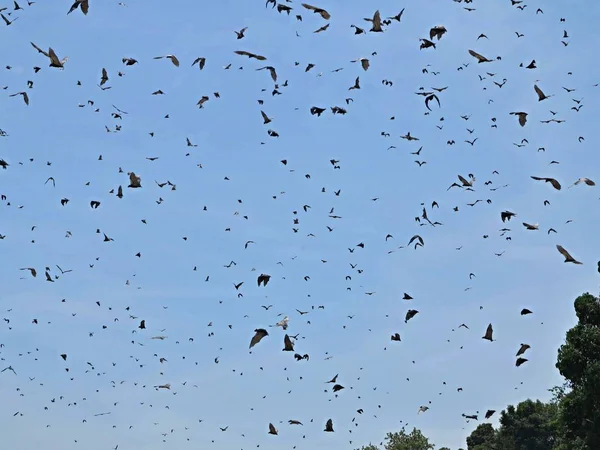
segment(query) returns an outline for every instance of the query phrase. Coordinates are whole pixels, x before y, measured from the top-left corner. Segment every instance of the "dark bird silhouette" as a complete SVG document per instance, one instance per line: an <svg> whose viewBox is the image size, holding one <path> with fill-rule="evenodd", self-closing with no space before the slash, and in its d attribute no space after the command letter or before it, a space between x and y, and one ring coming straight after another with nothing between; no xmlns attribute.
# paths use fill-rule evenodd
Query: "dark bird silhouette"
<svg viewBox="0 0 600 450"><path fill-rule="evenodd" d="M502 212L501 213L501 218L502 222L508 221L517 214L510 211L504 211Z"/></svg>
<svg viewBox="0 0 600 450"><path fill-rule="evenodd" d="M23 91L22 92L18 92L14 94L8 95L11 97L20 96L18 95L22 96L23 100L26 105L29 105L29 97L27 93Z"/></svg>
<svg viewBox="0 0 600 450"><path fill-rule="evenodd" d="M542 101L553 96L554 95L545 95L543 91L536 85L534 85L534 89L536 93L538 96L538 101Z"/></svg>
<svg viewBox="0 0 600 450"><path fill-rule="evenodd" d="M469 54L474 57L476 58L478 63L491 62L493 61L476 52L472 50L468 50Z"/></svg>
<svg viewBox="0 0 600 450"><path fill-rule="evenodd" d="M520 123L521 127L524 127L527 121L527 119L528 113L522 112L511 112L510 115L517 115L518 117L519 125Z"/></svg>
<svg viewBox="0 0 600 450"><path fill-rule="evenodd" d="M47 52L43 50L34 43L30 42L33 47L40 53L50 59L49 67L59 68L60 69L64 69L64 65L67 61L69 57L65 57L61 60L59 60L55 52L51 47Z"/></svg>
<svg viewBox="0 0 600 450"><path fill-rule="evenodd" d="M330 14L324 9L317 7L304 3L300 4L308 10L309 10L316 14L319 14L323 19L328 20L331 18Z"/></svg>
<svg viewBox="0 0 600 450"><path fill-rule="evenodd" d="M369 30L372 32L383 32L383 30L381 26L382 24L379 10L378 9L370 20L369 18L363 19L372 23L372 28Z"/></svg>
<svg viewBox="0 0 600 450"><path fill-rule="evenodd" d="M234 51L234 53L242 56L246 56L251 59L256 59L262 61L266 60L267 58L261 55L256 54L246 51Z"/></svg>
<svg viewBox="0 0 600 450"><path fill-rule="evenodd" d="M180 65L180 63L178 59L175 55L169 54L167 55L161 56L157 56L152 59L156 59L155 60L166 58L170 60L175 67L179 67Z"/></svg>
<svg viewBox="0 0 600 450"><path fill-rule="evenodd" d="M274 425L271 423L269 423L269 429L268 434L274 435L278 435L278 432Z"/></svg>
<svg viewBox="0 0 600 450"><path fill-rule="evenodd" d="M284 339L284 349L283 347L282 351L294 351L294 345L291 339L288 334L285 334Z"/></svg>
<svg viewBox="0 0 600 450"><path fill-rule="evenodd" d="M560 245L556 245L557 250L563 255L565 259L564 262L567 263L571 263L579 265L583 264L582 262L575 260L565 248Z"/></svg>
<svg viewBox="0 0 600 450"><path fill-rule="evenodd" d="M549 183L557 190L561 190L561 185L556 179L552 178L543 177L531 176L532 179L539 181L543 181L547 183Z"/></svg>
<svg viewBox="0 0 600 450"><path fill-rule="evenodd" d="M489 342L493 341L493 328L491 323L490 323L487 328L485 334L482 338L491 341Z"/></svg>
<svg viewBox="0 0 600 450"><path fill-rule="evenodd" d="M527 351L530 347L530 345L526 344L521 344L519 349L517 353L516 352L516 356L519 356Z"/></svg>
<svg viewBox="0 0 600 450"><path fill-rule="evenodd" d="M266 287L271 277L271 276L266 274L262 274L258 276L257 281L258 286L260 287L262 282L264 287Z"/></svg>
<svg viewBox="0 0 600 450"><path fill-rule="evenodd" d="M406 314L405 317L405 323L406 323L416 315L420 312L418 310L410 309L409 309Z"/></svg>
<svg viewBox="0 0 600 450"><path fill-rule="evenodd" d="M67 13L67 15L79 8L80 8L83 14L86 16L89 10L89 1L87 0L76 0L72 5Z"/></svg>

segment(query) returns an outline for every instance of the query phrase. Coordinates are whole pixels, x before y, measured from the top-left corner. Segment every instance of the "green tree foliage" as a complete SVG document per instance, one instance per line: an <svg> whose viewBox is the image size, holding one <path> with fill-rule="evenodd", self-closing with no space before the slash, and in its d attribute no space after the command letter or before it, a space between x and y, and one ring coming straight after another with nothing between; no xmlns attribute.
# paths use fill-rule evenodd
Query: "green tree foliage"
<svg viewBox="0 0 600 450"><path fill-rule="evenodd" d="M563 377L565 377L571 390L563 396L560 405L560 422L564 429L564 438L575 448L600 449L600 299L586 292L575 300L575 310L579 323L567 332L565 344L560 347L556 366Z"/></svg>
<svg viewBox="0 0 600 450"><path fill-rule="evenodd" d="M562 384L564 385L559 386L555 386L547 390L552 393L552 397L551 402L556 403L560 403L568 391L569 390L569 386L567 382L566 382Z"/></svg>
<svg viewBox="0 0 600 450"><path fill-rule="evenodd" d="M379 450L379 448L375 445L370 443L366 446L362 446L360 450Z"/></svg>
<svg viewBox="0 0 600 450"><path fill-rule="evenodd" d="M428 438L424 436L420 430L414 428L409 434L403 429L398 432L388 433L385 439L385 450L433 450L435 446L429 442Z"/></svg>
<svg viewBox="0 0 600 450"><path fill-rule="evenodd" d="M495 430L489 423L479 425L467 439L468 450L553 450L559 441L560 433L557 420L558 416L558 405L554 403L544 403L540 401L534 401L527 399L516 406L510 405L501 413L499 430Z"/></svg>
<svg viewBox="0 0 600 450"><path fill-rule="evenodd" d="M533 401L528 399L518 404L516 408L511 405L501 413L500 422L501 426L498 430L496 444L498 449L552 450L559 441L560 433L557 422L558 412L558 405L551 403L544 403L540 401Z"/></svg>
<svg viewBox="0 0 600 450"><path fill-rule="evenodd" d="M490 423L484 423L479 425L471 434L467 439L467 446L468 450L495 450L496 437L497 433Z"/></svg>

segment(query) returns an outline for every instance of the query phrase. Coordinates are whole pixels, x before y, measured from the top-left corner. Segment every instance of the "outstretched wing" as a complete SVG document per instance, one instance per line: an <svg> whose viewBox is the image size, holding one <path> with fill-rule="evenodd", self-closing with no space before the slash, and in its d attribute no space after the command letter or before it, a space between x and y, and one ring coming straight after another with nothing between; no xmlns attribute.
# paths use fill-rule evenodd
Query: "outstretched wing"
<svg viewBox="0 0 600 450"><path fill-rule="evenodd" d="M374 13L373 20L373 28L375 29L379 29L381 26L381 19L379 10L378 10Z"/></svg>
<svg viewBox="0 0 600 450"><path fill-rule="evenodd" d="M487 58L486 58L482 55L472 50L468 50L469 54L477 59L479 63L480 62L487 61Z"/></svg>
<svg viewBox="0 0 600 450"><path fill-rule="evenodd" d="M47 57L51 57L50 56L47 52L43 50L34 43L32 42L30 42L33 47L40 53L41 53Z"/></svg>
<svg viewBox="0 0 600 450"><path fill-rule="evenodd" d="M534 85L534 89L536 93L538 96L538 100L540 101L546 98L546 96L540 88L536 85Z"/></svg>
<svg viewBox="0 0 600 450"><path fill-rule="evenodd" d="M560 245L556 245L557 250L564 256L566 260L571 260L573 259L569 252L563 247Z"/></svg>
<svg viewBox="0 0 600 450"><path fill-rule="evenodd" d="M250 58L254 58L258 60L263 61L267 59L267 58L261 55L259 55L246 51L235 51L233 52L239 55L246 56L247 56Z"/></svg>
<svg viewBox="0 0 600 450"><path fill-rule="evenodd" d="M331 16L330 15L327 11L321 8L317 7L304 3L301 5L305 8L321 15L322 19L329 20Z"/></svg>
<svg viewBox="0 0 600 450"><path fill-rule="evenodd" d="M264 329L255 329L255 334L251 340L249 348L251 348L257 344L266 336L268 336L268 332Z"/></svg>

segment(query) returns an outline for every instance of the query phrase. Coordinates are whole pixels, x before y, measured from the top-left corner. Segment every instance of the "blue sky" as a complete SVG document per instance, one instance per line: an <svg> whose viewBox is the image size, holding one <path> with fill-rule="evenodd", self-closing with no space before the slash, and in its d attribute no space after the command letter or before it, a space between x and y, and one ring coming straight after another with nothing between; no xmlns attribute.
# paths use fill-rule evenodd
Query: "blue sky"
<svg viewBox="0 0 600 450"><path fill-rule="evenodd" d="M0 352L0 370L10 364L18 374L0 373L1 412L6 448L88 449L239 448L356 448L405 425L418 427L437 445L458 449L475 426L460 415L502 408L526 398L548 399L547 389L562 381L554 367L557 348L575 321L572 302L582 291L598 292L596 230L600 217L596 187L566 188L581 176L599 180L595 129L597 82L587 48L597 37L593 20L600 8L595 2L529 2L522 12L506 2L473 2L469 13L459 3L439 0L402 5L392 2L317 2L332 14L328 31L312 33L327 22L294 2L289 18L259 1L182 2L166 7L163 1L92 2L87 17L78 10L66 16L70 2L38 2L7 17L20 19L0 28L2 63L0 120L0 157L11 165L0 173L0 192L8 198L0 204L1 295ZM405 7L402 23L393 23L385 32L354 36L350 24L371 28L363 19L378 9L385 18ZM283 349L283 330L272 326L285 315L290 316L288 334L299 334L295 350L311 359L297 362ZM435 24L448 28L436 49L419 50L419 42ZM63 71L48 67L49 60L32 48L29 41L69 59ZM418 88L447 87L428 115ZM475 192L446 188L470 172L476 176ZM311 116L310 107L344 106L349 114ZM254 328L268 328L270 335L247 353ZM513 367L520 343L531 344L526 365ZM564 264L555 244L565 246L583 265ZM276 67L282 95L272 96L273 83L263 65ZM559 192L529 176L556 177L564 187ZM265 64L233 54L244 49L267 56ZM418 226L422 204L439 227ZM345 389L334 396L325 382L337 374ZM142 177L142 189L127 189L129 170ZM402 248L415 233L425 240L424 248ZM502 60L478 65L467 50ZM528 111L528 123L521 129L511 111ZM98 89L102 67L108 70L110 90ZM552 97L539 103L532 87L535 82ZM490 321L495 329L495 343L480 339ZM267 288L255 286L260 272L273 276ZM120 120L111 118L112 104L129 113ZM181 67L152 57L176 54ZM61 277L53 283L44 281L45 266ZM518 216L502 225L500 212L509 209ZM349 61L368 56L369 71ZM420 313L405 325L403 316L411 307ZM30 106L10 94L27 90ZM322 432L328 418L333 418L336 433ZM190 64L199 56L207 57L204 70ZM526 231L520 223L539 223L540 231ZM123 57L136 58L140 64L125 68ZM248 27L245 38L237 41L233 31ZM267 435L269 421L279 429L279 436ZM201 110L195 104L204 94L211 97ZM303 421L303 428L286 425L289 418ZM39 276L33 279L23 267L36 267ZM362 89L347 91L359 75ZM123 185L123 199L108 192ZM261 109L274 120L263 126ZM518 313L526 306L535 314L523 317ZM566 123L539 123L554 116ZM400 140L408 131L420 141ZM519 68L534 59L538 69ZM152 388L170 382L171 392ZM96 228L115 240L106 244ZM428 412L416 415L420 405L430 405ZM570 109L583 97L580 113ZM278 139L267 136L269 127L279 133ZM174 182L176 191L155 182ZM142 318L148 329L134 331ZM389 341L399 331L402 342ZM474 147L463 142L478 137Z"/></svg>

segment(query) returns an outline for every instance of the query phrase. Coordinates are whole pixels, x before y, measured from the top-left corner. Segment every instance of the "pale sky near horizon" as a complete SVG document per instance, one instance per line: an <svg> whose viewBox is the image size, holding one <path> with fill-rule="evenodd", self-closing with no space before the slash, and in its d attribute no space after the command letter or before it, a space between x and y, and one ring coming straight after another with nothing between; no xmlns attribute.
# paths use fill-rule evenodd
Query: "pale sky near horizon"
<svg viewBox="0 0 600 450"><path fill-rule="evenodd" d="M78 10L66 15L72 2L18 1L23 10L4 0L9 27L0 22L1 67L0 158L10 165L0 172L0 284L0 369L14 368L0 373L0 414L5 448L156 450L170 448L352 449L382 440L388 431L417 427L437 446L459 450L476 424L460 415L499 411L526 398L548 400L547 389L563 381L553 365L566 331L576 323L572 302L583 292L598 293L596 228L600 220L598 187L571 184L582 176L599 182L598 138L594 135L598 90L590 49L598 34L594 26L600 5L590 1L529 1L522 11L508 1L459 3L448 0L315 3L332 14L329 21L293 2L289 17L261 1L177 2L91 1L87 17ZM382 34L368 32L375 8L387 19L405 7L401 22L393 21ZM35 50L30 42L68 59L63 70L48 67L49 59ZM418 49L436 24L448 29L435 48ZM419 93L446 87L428 112ZM447 187L470 173L475 176L474 191ZM515 367L515 355L521 343L531 344L525 365ZM584 265L564 264L556 245L562 245ZM255 328L266 328L270 334L248 352ZM284 334L298 335L293 352L282 352ZM560 192L531 176L554 177L563 185ZM127 189L131 170L141 177L142 189ZM242 49L268 57L260 62L233 53ZM265 65L277 68L279 95L273 95L274 84ZM343 390L334 395L327 381L337 374ZM481 339L489 322L494 325L494 343ZM495 61L478 65L469 48ZM406 246L415 233L423 237L424 247ZM255 284L261 272L272 276L266 288ZM528 112L525 128L509 112ZM351 61L364 57L371 61L367 72ZM99 89L102 67L108 71L107 90ZM181 65L154 58L174 53ZM207 58L203 71L191 64L198 56ZM423 203L435 228L420 219ZM539 102L533 84L552 97ZM322 432L329 417L334 421L335 433ZM320 117L309 114L312 106L328 108ZM288 330L273 326L287 314ZM501 210L518 214L502 224ZM346 115L332 115L333 105L347 109ZM408 309L420 312L406 324L404 318ZM211 97L201 110L195 105L203 95ZM279 430L278 436L267 435L270 421ZM539 231L527 231L522 223L539 224ZM124 66L124 57L136 58L138 65ZM366 34L354 35L352 24L366 29ZM129 114L115 118L113 105ZM242 40L232 31L248 27ZM537 69L519 68L535 59ZM261 109L273 120L264 126ZM295 362L294 352L311 359ZM27 91L29 106L17 94ZM400 139L408 132L420 141ZM171 390L152 388L169 382ZM553 117L564 123L540 123ZM360 89L349 90L360 76ZM398 331L402 342L389 340ZM114 195L122 184L123 199Z"/></svg>

